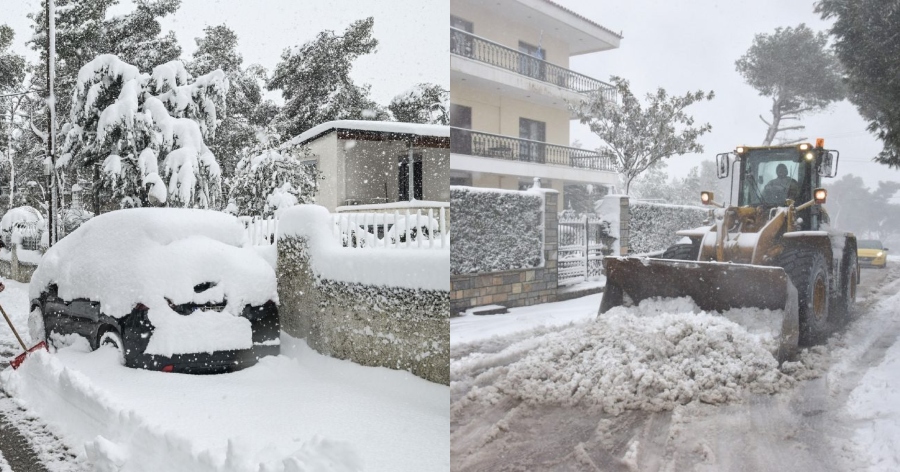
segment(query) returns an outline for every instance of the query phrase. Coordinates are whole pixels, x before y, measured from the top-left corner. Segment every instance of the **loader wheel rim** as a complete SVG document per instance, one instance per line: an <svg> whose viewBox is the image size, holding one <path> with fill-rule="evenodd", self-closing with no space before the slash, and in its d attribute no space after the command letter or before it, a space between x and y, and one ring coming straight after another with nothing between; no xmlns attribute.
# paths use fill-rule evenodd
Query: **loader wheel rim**
<svg viewBox="0 0 900 472"><path fill-rule="evenodd" d="M817 321L824 321L826 314L827 302L826 298L827 296L827 291L825 281L823 277L817 277L814 284L813 301L813 313Z"/></svg>

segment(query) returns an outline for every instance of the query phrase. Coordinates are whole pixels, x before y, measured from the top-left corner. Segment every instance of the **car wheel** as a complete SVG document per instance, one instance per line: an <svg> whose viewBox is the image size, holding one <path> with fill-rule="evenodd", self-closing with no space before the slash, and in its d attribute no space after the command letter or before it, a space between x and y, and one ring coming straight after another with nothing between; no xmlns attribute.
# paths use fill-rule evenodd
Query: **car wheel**
<svg viewBox="0 0 900 472"><path fill-rule="evenodd" d="M125 352L123 340L119 334L113 330L108 330L102 333L98 343L99 347L109 346L115 349L118 354L117 359L121 365L125 365Z"/></svg>
<svg viewBox="0 0 900 472"><path fill-rule="evenodd" d="M46 335L45 324L43 316L43 312L40 305L35 305L29 314L28 319L28 329L33 343L38 343L42 341L46 341Z"/></svg>

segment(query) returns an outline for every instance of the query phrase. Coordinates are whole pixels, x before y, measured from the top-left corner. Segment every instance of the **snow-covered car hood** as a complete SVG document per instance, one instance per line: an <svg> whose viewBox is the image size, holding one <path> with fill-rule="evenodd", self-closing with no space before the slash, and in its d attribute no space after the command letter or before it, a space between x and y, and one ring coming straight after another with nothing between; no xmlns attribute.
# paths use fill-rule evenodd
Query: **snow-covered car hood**
<svg viewBox="0 0 900 472"><path fill-rule="evenodd" d="M277 301L276 281L273 267L252 248L241 247L245 239L243 225L234 217L217 211L163 208L143 208L114 211L93 218L49 249L42 259L32 278L29 289L29 297L35 299L51 284L57 284L60 297L66 300L82 298L100 302L102 313L118 318L129 313L138 302L153 308L168 309L167 297L174 304L220 302L227 299L228 311L238 314L245 304L260 305L270 300ZM214 282L215 286L198 294L193 287L204 282Z"/></svg>

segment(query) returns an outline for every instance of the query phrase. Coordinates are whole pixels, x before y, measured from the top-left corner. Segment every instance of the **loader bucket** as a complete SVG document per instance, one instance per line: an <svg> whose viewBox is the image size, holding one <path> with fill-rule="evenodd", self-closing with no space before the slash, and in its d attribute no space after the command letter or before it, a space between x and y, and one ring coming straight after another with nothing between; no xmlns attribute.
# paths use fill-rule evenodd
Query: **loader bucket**
<svg viewBox="0 0 900 472"><path fill-rule="evenodd" d="M774 310L783 310L785 315L780 327L778 352L774 353L780 362L791 358L796 354L799 337L799 310L797 292L783 268L729 263L687 261L626 257L607 257L604 261L607 278L606 286L599 313L602 314L614 307L623 305L626 295L636 304L645 299L656 297L669 298L689 296L699 308L708 312L722 312L733 308L750 307Z"/></svg>

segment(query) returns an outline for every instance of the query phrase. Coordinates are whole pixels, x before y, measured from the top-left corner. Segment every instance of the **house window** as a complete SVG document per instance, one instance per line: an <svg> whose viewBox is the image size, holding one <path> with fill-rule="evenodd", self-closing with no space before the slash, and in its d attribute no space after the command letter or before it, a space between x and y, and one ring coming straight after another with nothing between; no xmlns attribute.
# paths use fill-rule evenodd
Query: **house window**
<svg viewBox="0 0 900 472"><path fill-rule="evenodd" d="M523 53L519 61L519 73L539 80L545 80L546 71L545 62L545 51L539 46L535 46L519 40L519 52Z"/></svg>
<svg viewBox="0 0 900 472"><path fill-rule="evenodd" d="M519 118L519 137L532 142L520 142L520 146L518 158L523 161L544 163L545 159L546 146L542 143L546 141L546 123L525 118Z"/></svg>
<svg viewBox="0 0 900 472"><path fill-rule="evenodd" d="M409 201L409 157L407 153L398 157L398 201ZM413 197L418 200L423 200L423 177L422 154L417 153L413 155Z"/></svg>
<svg viewBox="0 0 900 472"><path fill-rule="evenodd" d="M452 153L472 155L472 134L468 131L472 126L472 107L455 104L450 104L450 111L451 140L450 144Z"/></svg>
<svg viewBox="0 0 900 472"><path fill-rule="evenodd" d="M474 52L473 39L464 33L473 33L473 23L458 17L451 15L450 20L450 26L460 31L451 30L450 39L451 53L468 57L472 57Z"/></svg>

